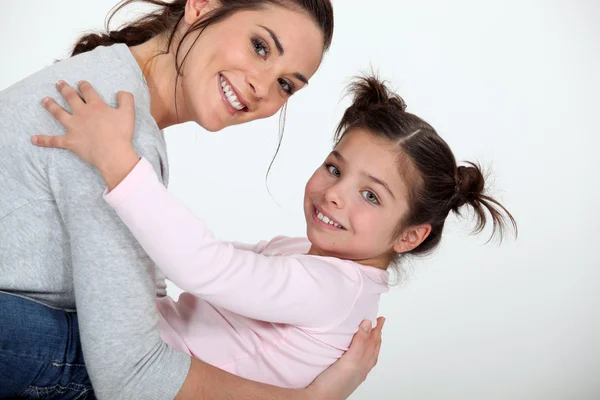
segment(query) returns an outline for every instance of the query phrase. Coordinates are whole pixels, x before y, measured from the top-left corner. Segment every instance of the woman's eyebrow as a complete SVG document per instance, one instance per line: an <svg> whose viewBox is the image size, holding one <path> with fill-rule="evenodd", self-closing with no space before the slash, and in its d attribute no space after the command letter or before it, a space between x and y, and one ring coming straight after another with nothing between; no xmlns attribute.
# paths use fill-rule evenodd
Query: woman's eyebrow
<svg viewBox="0 0 600 400"><path fill-rule="evenodd" d="M277 51L280 56L284 54L284 49L278 37L274 31L267 27L262 25L257 25L268 32L275 44ZM308 85L308 79L302 74L296 71L293 75L295 78L302 82L306 85Z"/></svg>

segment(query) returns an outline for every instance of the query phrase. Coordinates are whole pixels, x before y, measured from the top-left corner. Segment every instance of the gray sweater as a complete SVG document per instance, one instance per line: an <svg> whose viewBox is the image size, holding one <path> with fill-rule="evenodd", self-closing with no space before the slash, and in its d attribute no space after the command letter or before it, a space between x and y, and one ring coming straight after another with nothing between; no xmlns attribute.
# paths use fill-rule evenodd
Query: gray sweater
<svg viewBox="0 0 600 400"><path fill-rule="evenodd" d="M37 148L30 143L32 134L61 134L65 131L40 104L44 96L51 96L62 105L67 106L54 86L61 79L74 86L81 80L88 80L109 104L116 106L116 93L120 90L129 91L135 95L136 126L134 146L139 155L148 159L166 184L168 174L165 141L150 113L150 96L142 72L127 46L119 44L100 48L54 64L0 92L0 291L32 299L56 308L77 310L86 365L98 399L172 399L178 392L187 374L190 363L189 356L170 348L161 341L157 324L156 289L161 296L165 293L164 276L156 276L159 285L155 284L156 268L126 227L101 197L105 186L97 171L66 150Z"/></svg>

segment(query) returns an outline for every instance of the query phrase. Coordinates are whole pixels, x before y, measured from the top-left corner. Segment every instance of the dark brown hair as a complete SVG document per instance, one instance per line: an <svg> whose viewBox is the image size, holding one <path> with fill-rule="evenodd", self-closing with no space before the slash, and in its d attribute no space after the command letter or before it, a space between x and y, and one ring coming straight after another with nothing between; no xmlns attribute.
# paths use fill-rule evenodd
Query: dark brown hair
<svg viewBox="0 0 600 400"><path fill-rule="evenodd" d="M172 46L177 27L184 16L187 0L175 0L170 2L158 0L124 0L112 10L106 22L105 33L90 33L81 37L74 46L71 56L90 51L99 46L107 46L118 43L123 43L129 46L135 46L143 43L160 34L168 32L169 36L167 47L161 54L167 54ZM179 52L181 44L186 37L197 30L201 33L209 25L223 20L235 13L244 10L256 10L268 5L277 5L307 13L323 32L323 52L327 51L332 43L334 24L333 8L330 0L219 0L220 6L206 14L206 16L187 31L181 39L175 53L177 75L176 80L183 75L183 67L187 54L180 61ZM158 6L157 10L123 26L116 30L109 30L110 22L117 12L135 2ZM267 177L280 148L284 130L287 103L285 103L280 113L279 128L279 139L275 154L269 165L267 172ZM178 112L177 103L174 109ZM175 103L177 97L175 92Z"/></svg>
<svg viewBox="0 0 600 400"><path fill-rule="evenodd" d="M114 8L107 19L105 33L89 33L81 37L74 46L71 56L89 51L99 46L107 46L118 43L123 43L129 46L135 46L143 43L160 34L169 32L169 40L166 51L170 49L178 25L184 16L187 0L175 0L170 2L158 0L124 0ZM268 5L277 5L306 12L322 30L323 36L324 51L328 50L331 44L334 24L333 15L333 10L330 0L219 0L220 6L210 12L201 20L186 32L182 40L188 35L195 31L204 29L209 25L220 21L239 11L246 10L256 10ZM110 23L115 14L127 6L135 2L154 5L159 8L155 11L147 14L115 30L110 30ZM180 72L181 64L176 68Z"/></svg>
<svg viewBox="0 0 600 400"><path fill-rule="evenodd" d="M399 225L395 237L407 227L431 223L431 232L423 242L408 253L417 255L428 253L439 244L446 219L451 211L461 216L464 206L473 208L476 221L473 233L480 233L484 228L490 216L493 229L490 238L498 235L501 241L505 230L511 226L517 235L517 226L515 220L505 207L496 200L485 193L485 180L480 166L476 163L468 162L458 165L452 152L448 145L437 133L432 126L417 116L407 112L404 100L397 94L390 91L384 83L374 76L367 76L356 79L349 87L349 92L354 98L353 104L346 110L337 128L334 140L337 145L345 133L354 128L366 129L377 137L384 138L397 146L401 153L399 169L408 182L409 191L408 196L409 208Z"/></svg>

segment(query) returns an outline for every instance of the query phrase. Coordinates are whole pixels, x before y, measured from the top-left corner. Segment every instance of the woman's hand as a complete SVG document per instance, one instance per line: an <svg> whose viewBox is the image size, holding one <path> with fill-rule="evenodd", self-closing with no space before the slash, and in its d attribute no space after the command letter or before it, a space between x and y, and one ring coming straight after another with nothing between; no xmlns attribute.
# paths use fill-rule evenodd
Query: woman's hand
<svg viewBox="0 0 600 400"><path fill-rule="evenodd" d="M114 108L105 103L99 95L88 82L83 81L79 83L80 96L65 81L60 81L57 85L58 90L71 108L73 114L69 113L52 99L47 97L42 101L43 106L51 113L54 118L66 128L66 134L61 136L47 136L37 135L32 137L32 142L39 146L67 149L77 154L80 158L100 171L110 190L120 183L134 167L139 160L132 146L135 124L135 115L133 94L126 92L118 92L117 97L118 107Z"/></svg>
<svg viewBox="0 0 600 400"><path fill-rule="evenodd" d="M336 362L317 377L310 386L305 389L309 393L308 398L313 399L324 399L331 400L348 398L366 378L368 374L377 363L382 340L381 336L385 318L379 316L376 328L371 328L371 324L369 320L363 321L359 329L355 335L349 348L345 354Z"/></svg>

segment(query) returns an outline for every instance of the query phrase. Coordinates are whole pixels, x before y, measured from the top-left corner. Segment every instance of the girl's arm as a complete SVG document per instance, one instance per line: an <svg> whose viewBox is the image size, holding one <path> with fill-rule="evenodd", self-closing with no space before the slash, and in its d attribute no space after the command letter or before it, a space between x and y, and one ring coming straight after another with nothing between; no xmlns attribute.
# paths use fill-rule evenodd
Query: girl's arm
<svg viewBox="0 0 600 400"><path fill-rule="evenodd" d="M230 243L217 240L202 219L197 217L181 202L174 197L159 181L154 170L147 160L142 158L128 176L104 198L116 211L148 254L174 283L183 289L216 305L250 318L279 323L287 323L309 328L326 327L341 322L347 315L360 291L362 282L360 273L355 268L339 268L314 257L265 256L251 251L236 248Z"/></svg>
<svg viewBox="0 0 600 400"><path fill-rule="evenodd" d="M233 245L216 239L201 219L196 217L164 188L145 159L139 160L131 145L132 124L126 111L133 106L132 97L121 94L118 110L107 107L89 85L80 86L86 102L82 102L76 94L71 98L81 102L70 115L60 107L47 107L67 129L67 135L34 138L34 143L69 149L99 170L111 191L106 200L112 205L147 253L176 285L217 305L242 315L266 321L292 324L306 328L328 328L341 322L350 310L361 289L361 276L356 268L339 268L314 257L267 257L253 252L236 249ZM126 175L125 181L115 188Z"/></svg>

